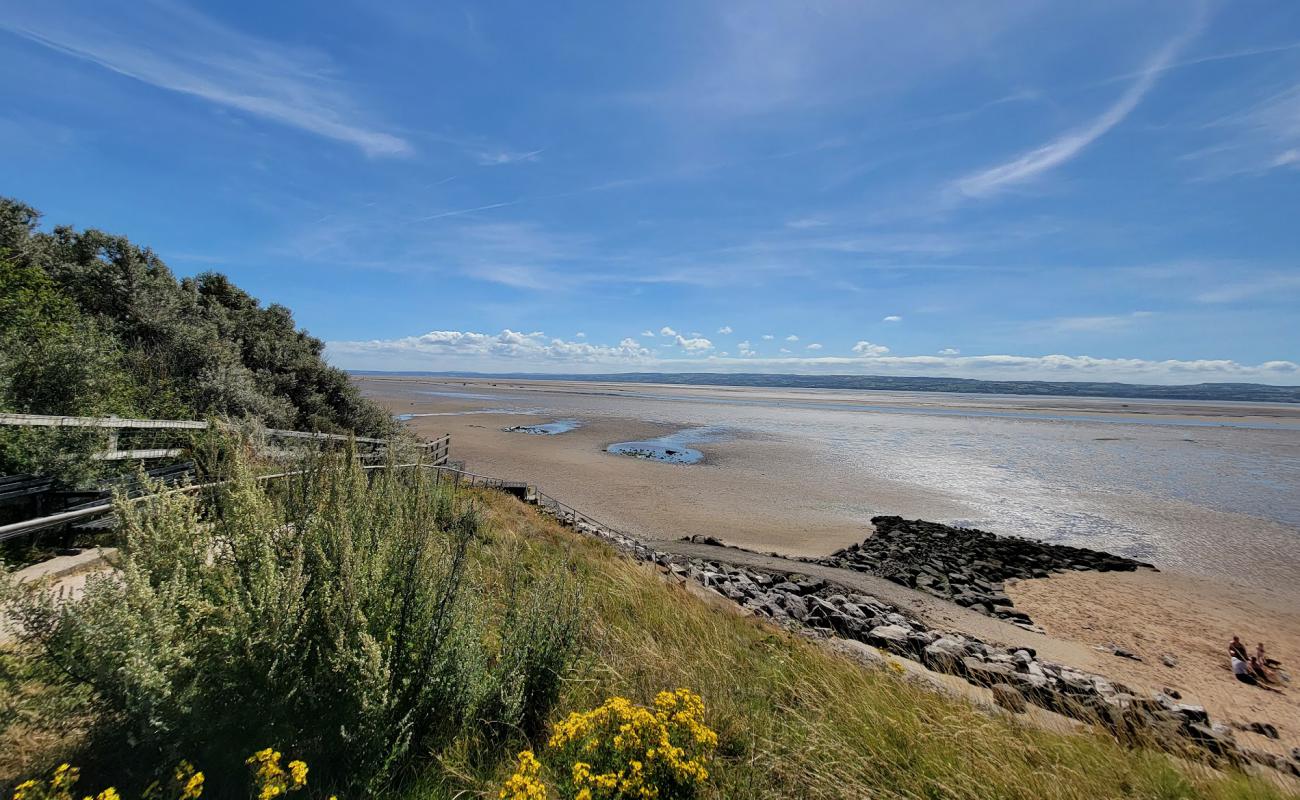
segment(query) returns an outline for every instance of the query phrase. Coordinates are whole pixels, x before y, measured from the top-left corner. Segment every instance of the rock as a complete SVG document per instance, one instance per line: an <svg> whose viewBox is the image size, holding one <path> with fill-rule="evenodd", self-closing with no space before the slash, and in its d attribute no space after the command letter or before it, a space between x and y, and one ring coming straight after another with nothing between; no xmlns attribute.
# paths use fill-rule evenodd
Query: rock
<svg viewBox="0 0 1300 800"><path fill-rule="evenodd" d="M1251 722L1246 725L1247 730L1274 740L1280 738L1276 727L1269 723L1259 722Z"/></svg>
<svg viewBox="0 0 1300 800"><path fill-rule="evenodd" d="M1140 662L1144 661L1140 656L1133 652L1122 647L1116 646L1112 650L1113 655L1118 657Z"/></svg>
<svg viewBox="0 0 1300 800"><path fill-rule="evenodd" d="M1001 664L989 664L967 656L963 661L964 672L968 680L978 685L989 686L999 683L1005 683L1016 673L1012 668Z"/></svg>
<svg viewBox="0 0 1300 800"><path fill-rule="evenodd" d="M1177 667L1179 662L1175 657L1169 654L1163 654L1161 657L1161 661L1166 667L1173 668Z"/></svg>
<svg viewBox="0 0 1300 800"><path fill-rule="evenodd" d="M868 643L905 656L911 652L911 644L909 640L909 630L895 624L879 625L871 629L867 636Z"/></svg>
<svg viewBox="0 0 1300 800"><path fill-rule="evenodd" d="M800 588L801 593L806 594L811 594L815 592L820 591L827 586L827 581L821 578L813 577L803 577L793 582Z"/></svg>
<svg viewBox="0 0 1300 800"><path fill-rule="evenodd" d="M1235 740L1230 730L1226 730L1220 726L1213 726L1202 724L1193 724L1186 726L1185 731L1190 739L1195 743L1218 755L1228 755L1235 752L1236 748Z"/></svg>
<svg viewBox="0 0 1300 800"><path fill-rule="evenodd" d="M997 683L990 686L994 700L997 705L1014 713L1021 714L1027 712L1027 702L1020 690L1013 686L1005 683Z"/></svg>
<svg viewBox="0 0 1300 800"><path fill-rule="evenodd" d="M1206 710L1203 706L1188 704L1178 704L1172 710L1180 716L1185 721L1190 723L1209 724L1210 720Z"/></svg>
<svg viewBox="0 0 1300 800"><path fill-rule="evenodd" d="M921 655L922 663L929 669L943 673L961 675L964 670L963 660L966 656L963 645L959 640L948 637L941 637L924 648Z"/></svg>

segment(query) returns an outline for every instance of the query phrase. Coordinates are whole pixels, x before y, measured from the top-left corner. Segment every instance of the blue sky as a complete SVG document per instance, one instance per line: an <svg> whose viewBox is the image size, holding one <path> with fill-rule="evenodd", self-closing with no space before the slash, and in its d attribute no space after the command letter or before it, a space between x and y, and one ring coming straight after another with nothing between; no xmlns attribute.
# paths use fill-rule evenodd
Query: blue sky
<svg viewBox="0 0 1300 800"><path fill-rule="evenodd" d="M286 304L344 368L571 372L673 370L832 372L1175 383L1232 380L1300 384L1300 4L1289 2L898 3L830 2L489 3L15 2L0 0L0 191L43 209L47 222L99 227L152 246L180 275L219 269L265 301Z"/></svg>

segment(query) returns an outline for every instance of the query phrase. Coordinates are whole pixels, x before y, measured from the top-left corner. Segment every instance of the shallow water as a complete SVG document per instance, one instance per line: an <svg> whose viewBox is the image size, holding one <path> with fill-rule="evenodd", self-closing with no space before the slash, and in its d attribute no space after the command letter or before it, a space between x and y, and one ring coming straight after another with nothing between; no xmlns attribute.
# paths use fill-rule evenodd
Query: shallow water
<svg viewBox="0 0 1300 800"><path fill-rule="evenodd" d="M674 464L696 464L704 461L704 453L687 445L718 441L723 435L723 430L713 427L702 427L682 430L649 440L622 442L611 444L606 449L608 453Z"/></svg>
<svg viewBox="0 0 1300 800"><path fill-rule="evenodd" d="M581 424L579 420L573 419L564 419L546 423L527 425L513 426L502 429L507 432L515 432L533 435L559 435L577 429Z"/></svg>
<svg viewBox="0 0 1300 800"><path fill-rule="evenodd" d="M505 389L548 418L573 418L615 433L599 441L563 436L545 445L578 458L582 449L668 449L700 453L695 466L651 476L657 509L701 502L700 489L689 485L707 477L709 497L733 495L767 518L789 526L793 536L816 537L820 525L865 525L874 514L902 513L1005 533L1108 550L1162 565L1279 586L1300 583L1300 426L1294 408L1133 400L1120 401L901 393L803 391L786 393L740 388L701 391L570 383L561 388L533 382ZM603 478L599 468L575 473L576 460L548 475L549 461L537 460L526 467L542 481L572 480L570 492L581 495ZM479 401L465 395L486 392L482 385L429 402L469 414L500 410L504 392ZM713 430L713 435L695 441L644 436L646 422L667 431ZM653 528L656 522L629 508L627 523ZM618 430L637 430L637 441L620 441Z"/></svg>

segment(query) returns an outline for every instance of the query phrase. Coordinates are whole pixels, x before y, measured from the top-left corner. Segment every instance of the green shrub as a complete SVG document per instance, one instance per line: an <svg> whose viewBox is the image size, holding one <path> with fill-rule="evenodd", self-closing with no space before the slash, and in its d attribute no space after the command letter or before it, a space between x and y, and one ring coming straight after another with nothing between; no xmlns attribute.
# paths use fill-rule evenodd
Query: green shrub
<svg viewBox="0 0 1300 800"><path fill-rule="evenodd" d="M126 762L152 766L189 758L208 765L213 776L235 773L249 742L279 742L310 761L331 784L370 792L457 737L495 746L510 731L537 728L553 701L576 642L579 602L562 560L552 558L475 566L488 532L474 497L420 469L362 470L347 453L309 466L298 476L258 482L239 459L229 464L230 483L201 493L165 493L141 503L118 500L121 542L119 570L89 577L83 597L73 600L40 593L19 593L10 608L24 630L74 682L92 686L105 729L132 743Z"/></svg>

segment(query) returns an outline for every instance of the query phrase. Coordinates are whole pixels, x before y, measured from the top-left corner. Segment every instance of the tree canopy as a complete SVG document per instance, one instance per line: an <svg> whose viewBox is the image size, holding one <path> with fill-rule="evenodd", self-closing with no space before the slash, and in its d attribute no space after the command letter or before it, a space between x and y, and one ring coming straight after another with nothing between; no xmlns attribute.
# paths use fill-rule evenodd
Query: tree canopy
<svg viewBox="0 0 1300 800"><path fill-rule="evenodd" d="M157 255L121 236L63 226L41 232L39 211L15 200L0 198L0 410L20 413L188 418L219 416L255 419L269 427L375 436L391 434L394 422L384 410L362 397L343 371L329 366L322 357L325 344L297 327L289 309L276 303L265 307L222 274L209 272L178 280ZM0 438L0 471L7 473L38 468L13 434Z"/></svg>

